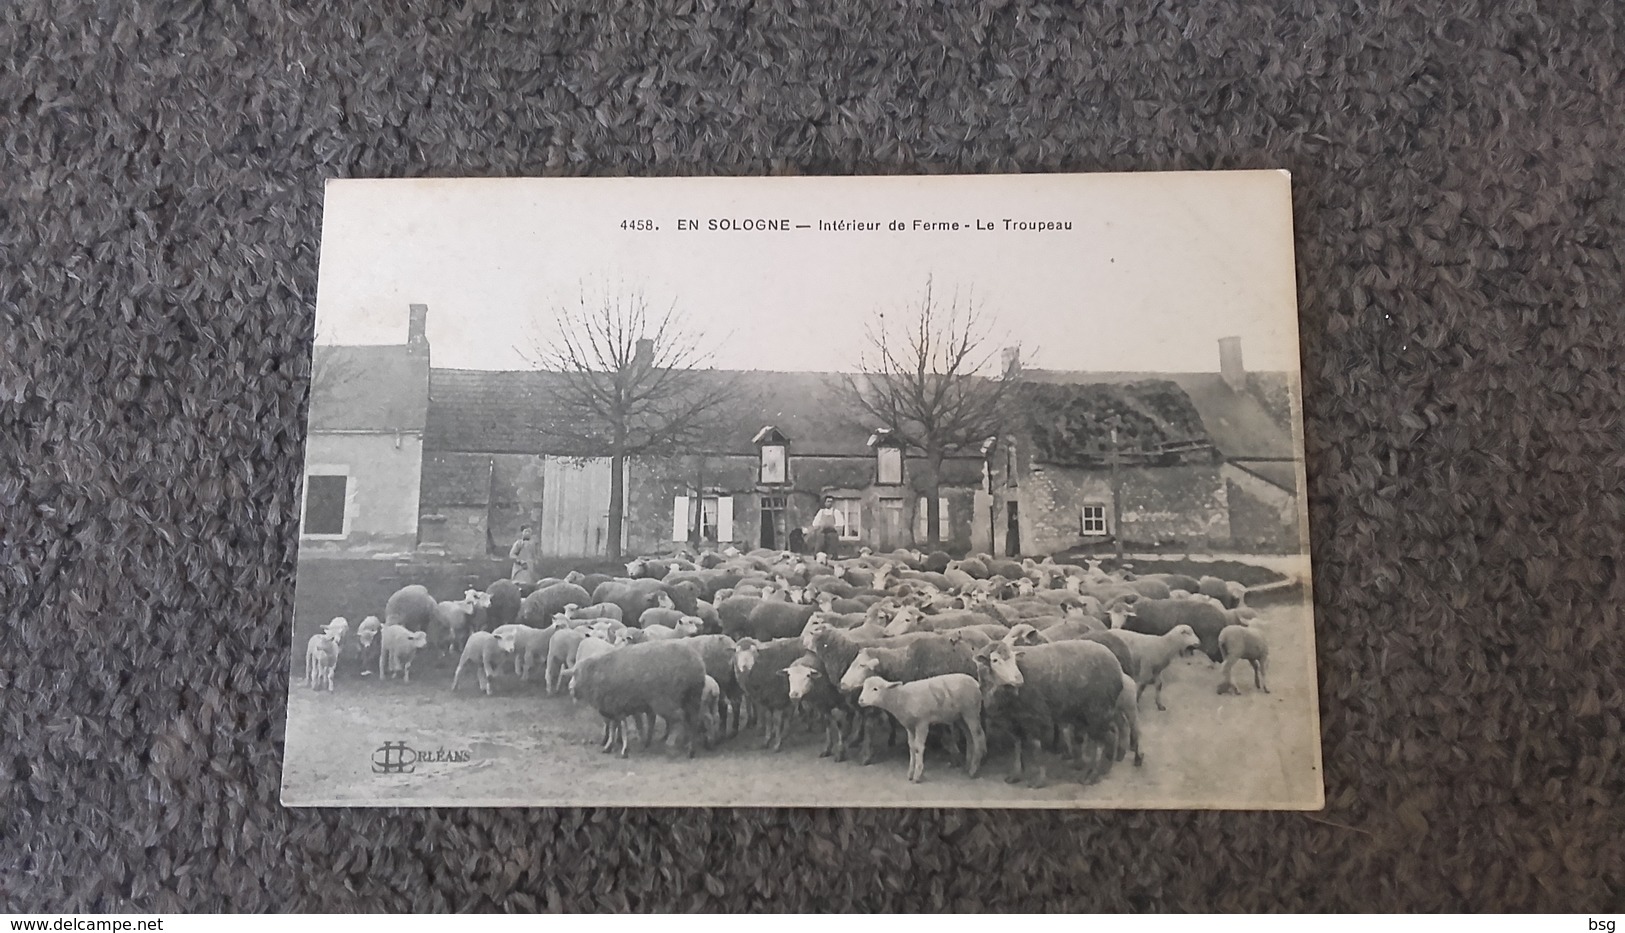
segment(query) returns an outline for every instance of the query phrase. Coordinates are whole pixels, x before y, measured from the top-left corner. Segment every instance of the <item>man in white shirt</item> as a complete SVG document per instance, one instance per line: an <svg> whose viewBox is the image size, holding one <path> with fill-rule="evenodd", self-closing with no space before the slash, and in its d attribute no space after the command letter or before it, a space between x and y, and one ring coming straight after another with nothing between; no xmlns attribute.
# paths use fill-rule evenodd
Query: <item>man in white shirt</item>
<svg viewBox="0 0 1625 933"><path fill-rule="evenodd" d="M834 507L835 501L833 497L825 497L824 507L815 514L812 523L813 536L816 550L825 553L831 558L836 557L840 535L845 523L843 514Z"/></svg>

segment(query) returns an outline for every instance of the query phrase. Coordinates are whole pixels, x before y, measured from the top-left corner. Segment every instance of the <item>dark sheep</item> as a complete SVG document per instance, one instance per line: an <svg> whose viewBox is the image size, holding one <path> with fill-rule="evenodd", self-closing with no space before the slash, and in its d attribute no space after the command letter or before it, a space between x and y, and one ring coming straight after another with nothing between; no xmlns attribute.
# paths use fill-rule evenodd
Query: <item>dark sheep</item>
<svg viewBox="0 0 1625 933"><path fill-rule="evenodd" d="M862 648L840 680L840 688L847 691L860 690L868 677L877 676L893 682L910 682L950 673L976 674L976 664L972 650L943 635L935 635L927 638L920 638L900 647L873 645Z"/></svg>
<svg viewBox="0 0 1625 933"><path fill-rule="evenodd" d="M1218 636L1233 620L1224 611L1208 602L1192 600L1139 600L1131 610L1118 610L1113 613L1113 627L1119 627L1118 618L1123 620L1120 627L1129 631L1161 636L1181 625L1189 625L1200 641L1202 651L1215 663L1223 661Z"/></svg>
<svg viewBox="0 0 1625 933"><path fill-rule="evenodd" d="M655 584L657 589L653 592L641 587L633 585L636 582L609 581L600 585L591 592L589 602L593 604L612 603L619 606L622 611L622 620L626 622L635 622L645 609L658 605L654 592L664 592L658 589L660 581L640 581Z"/></svg>
<svg viewBox="0 0 1625 933"><path fill-rule="evenodd" d="M1153 579L1161 582L1171 590L1181 590L1193 594L1200 592L1200 584L1197 579L1188 575L1175 573L1154 573L1145 575L1139 579Z"/></svg>
<svg viewBox="0 0 1625 933"><path fill-rule="evenodd" d="M1235 609L1240 605L1241 599L1228 581L1212 576L1203 576L1198 582L1198 589L1193 591L1219 600L1225 609Z"/></svg>
<svg viewBox="0 0 1625 933"><path fill-rule="evenodd" d="M754 711L762 714L764 729L763 747L779 751L788 728L792 703L788 694L788 682L782 672L804 653L800 638L793 637L762 641L747 637L738 641L733 665L734 675Z"/></svg>
<svg viewBox="0 0 1625 933"><path fill-rule="evenodd" d="M735 675L733 664L738 646L733 639L725 635L715 634L703 634L690 638L680 639L679 642L700 656L708 674L718 684L721 702L726 705L719 709L725 734L731 736L738 733L743 697L739 683Z"/></svg>
<svg viewBox="0 0 1625 933"><path fill-rule="evenodd" d="M399 625L413 632L428 632L434 619L437 603L424 586L415 584L402 587L389 597L385 609L384 626Z"/></svg>
<svg viewBox="0 0 1625 933"><path fill-rule="evenodd" d="M1136 674L1137 664L1135 655L1126 640L1109 630L1101 630L1086 632L1076 640L1095 642L1106 646L1118 661L1122 670L1132 676Z"/></svg>
<svg viewBox="0 0 1625 933"><path fill-rule="evenodd" d="M502 579L491 583L487 590L489 597L489 605L484 611L483 618L476 618L476 627L485 631L492 631L499 626L516 623L523 599L518 585L507 579Z"/></svg>
<svg viewBox="0 0 1625 933"><path fill-rule="evenodd" d="M699 656L679 641L656 641L626 647L577 662L571 684L571 698L591 704L605 720L606 728L629 717L652 715L665 719L669 726L681 722L683 749L687 757L693 758L695 734L702 734L705 665ZM620 756L627 757L628 736L623 729ZM652 729L644 737L644 748L649 746Z"/></svg>
<svg viewBox="0 0 1625 933"><path fill-rule="evenodd" d="M544 628L553 623L555 615L564 611L567 605L586 606L591 601L588 593L578 585L566 582L560 582L537 590L523 600L518 619L519 623L536 628Z"/></svg>
<svg viewBox="0 0 1625 933"><path fill-rule="evenodd" d="M958 563L958 568L977 580L987 580L992 574L987 564L977 557L968 557Z"/></svg>
<svg viewBox="0 0 1625 933"><path fill-rule="evenodd" d="M1052 741L1058 731L1066 738L1080 730L1085 741L1079 745L1080 764L1088 745L1091 760L1084 765L1084 783L1097 783L1110 769L1115 751L1121 718L1119 703L1124 684L1122 667L1106 646L1081 640L1017 649L1001 643L993 643L977 651L978 678L984 696L984 713L990 721L1004 724L1016 738L1012 771L1006 779L1011 784L1027 778L1032 787L1043 787L1047 775L1039 754L1045 742Z"/></svg>
<svg viewBox="0 0 1625 933"><path fill-rule="evenodd" d="M985 562L990 576L999 576L1009 580L1017 580L1025 577L1025 568L1018 562L1006 559L991 558Z"/></svg>
<svg viewBox="0 0 1625 933"><path fill-rule="evenodd" d="M826 730L826 743L819 757L834 756L836 761L844 761L846 752L844 734L851 715L850 706L815 654L803 654L785 670L789 698L796 708L823 720Z"/></svg>
<svg viewBox="0 0 1625 933"><path fill-rule="evenodd" d="M763 601L752 610L743 635L761 640L799 637L808 622L818 610L816 606L768 601Z"/></svg>
<svg viewBox="0 0 1625 933"><path fill-rule="evenodd" d="M716 612L721 624L721 632L737 638L748 634L750 617L755 608L764 602L757 596L730 596L716 605Z"/></svg>
<svg viewBox="0 0 1625 933"><path fill-rule="evenodd" d="M929 553L921 561L918 569L939 575L945 571L952 559L947 553L939 550Z"/></svg>

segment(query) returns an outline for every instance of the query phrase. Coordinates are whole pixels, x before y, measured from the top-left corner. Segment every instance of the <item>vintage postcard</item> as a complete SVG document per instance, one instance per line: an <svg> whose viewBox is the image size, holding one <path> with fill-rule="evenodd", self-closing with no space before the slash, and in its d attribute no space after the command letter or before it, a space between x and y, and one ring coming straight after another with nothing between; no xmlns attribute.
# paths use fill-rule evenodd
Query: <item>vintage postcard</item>
<svg viewBox="0 0 1625 933"><path fill-rule="evenodd" d="M294 806L855 806L1320 809L1323 800L1289 175L1276 171L1020 176L335 180L326 189L305 459L282 799Z"/></svg>

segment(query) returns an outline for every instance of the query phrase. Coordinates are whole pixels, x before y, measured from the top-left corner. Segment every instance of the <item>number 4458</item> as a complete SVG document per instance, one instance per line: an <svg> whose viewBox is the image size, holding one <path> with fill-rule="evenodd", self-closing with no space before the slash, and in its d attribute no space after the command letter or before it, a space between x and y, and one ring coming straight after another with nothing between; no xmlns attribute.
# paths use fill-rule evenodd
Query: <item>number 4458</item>
<svg viewBox="0 0 1625 933"><path fill-rule="evenodd" d="M643 231L655 231L659 229L651 219L624 219L620 225L622 230Z"/></svg>

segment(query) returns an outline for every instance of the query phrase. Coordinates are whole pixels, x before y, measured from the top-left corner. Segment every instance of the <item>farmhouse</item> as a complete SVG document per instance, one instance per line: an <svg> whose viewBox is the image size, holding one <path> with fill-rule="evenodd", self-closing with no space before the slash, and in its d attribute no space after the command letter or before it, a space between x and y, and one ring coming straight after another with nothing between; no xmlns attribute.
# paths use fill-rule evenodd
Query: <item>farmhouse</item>
<svg viewBox="0 0 1625 933"><path fill-rule="evenodd" d="M1116 542L1223 550L1299 550L1298 494L1301 466L1293 457L1294 395L1285 374L1247 374L1241 367L1239 340L1221 343L1221 372L1182 374L1086 373L1023 369L1012 351L1004 361L1020 404L1005 433L974 450L957 451L943 464L938 508L945 545L1011 554L1042 553ZM431 368L422 305L413 305L404 347L318 347L318 356L345 360L351 378L321 391L314 377L302 529L305 554L434 552L468 557L505 552L523 523L533 525L542 554L595 557L608 553L611 464L557 399L565 374ZM845 520L843 545L891 549L926 538L925 464L882 431L860 425L832 406L833 373L740 371L706 374L738 384L723 427L681 455L631 458L624 466L623 553L662 552L685 543L794 549L825 497L833 497Z"/></svg>

